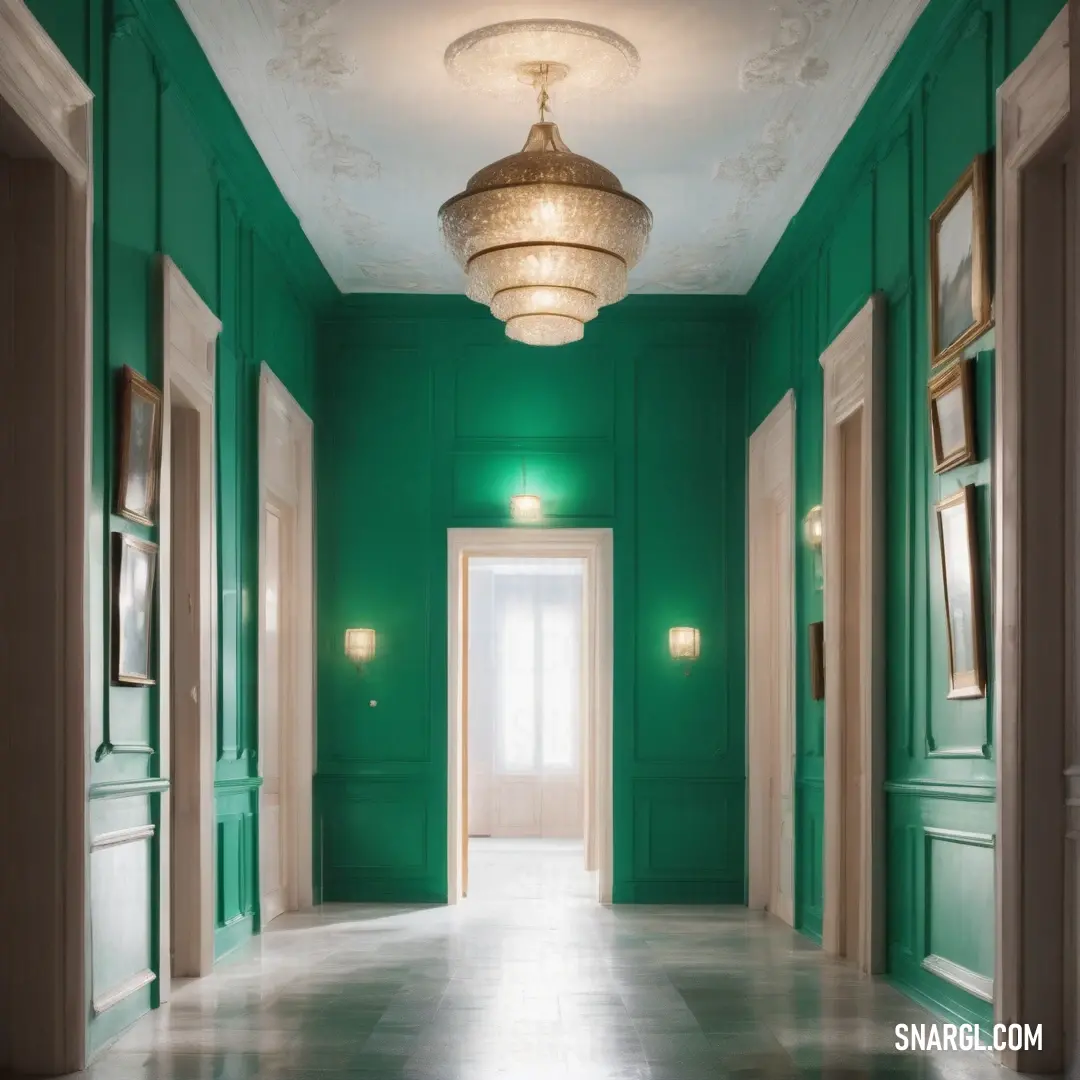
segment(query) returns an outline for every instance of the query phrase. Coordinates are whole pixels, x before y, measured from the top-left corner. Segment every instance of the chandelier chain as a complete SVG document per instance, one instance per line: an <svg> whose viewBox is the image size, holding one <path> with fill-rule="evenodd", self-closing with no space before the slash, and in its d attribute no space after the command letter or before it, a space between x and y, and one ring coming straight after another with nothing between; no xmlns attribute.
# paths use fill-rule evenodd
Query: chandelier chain
<svg viewBox="0 0 1080 1080"><path fill-rule="evenodd" d="M539 71L539 75L535 83L539 88L538 99L540 122L545 122L545 113L549 110L550 96L548 92L549 67L547 63L541 63Z"/></svg>

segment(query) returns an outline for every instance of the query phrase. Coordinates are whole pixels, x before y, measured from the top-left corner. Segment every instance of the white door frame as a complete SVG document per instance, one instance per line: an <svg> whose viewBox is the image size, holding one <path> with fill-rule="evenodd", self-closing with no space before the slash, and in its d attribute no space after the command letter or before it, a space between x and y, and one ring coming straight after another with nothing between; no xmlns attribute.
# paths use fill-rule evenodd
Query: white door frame
<svg viewBox="0 0 1080 1080"><path fill-rule="evenodd" d="M214 786L217 692L217 584L215 390L216 344L222 325L168 256L160 257L162 301L163 408L160 513L159 637L161 661L159 674L160 772L171 779L170 790L162 796L159 887L161 916L159 920L161 1001L168 1000L171 978L170 951L175 951L178 969L184 976L205 975L213 968L215 918L214 845L215 827ZM172 777L171 745L171 596L173 539L182 530L198 546L199 678L194 690L200 719L197 727L180 726L174 734L188 761L198 761L198 768ZM180 404L197 414L199 459L197 520L174 523L171 504L173 452L172 405ZM170 941L172 922L171 902L174 889L181 898L176 941ZM173 843L184 875L170 887L170 851Z"/></svg>
<svg viewBox="0 0 1080 1080"><path fill-rule="evenodd" d="M587 711L592 734L586 760L591 761L593 805L587 808L586 820L594 823L595 851L586 853L598 871L599 902L611 903L613 867L612 831L613 539L612 529L512 528L452 528L448 530L448 794L447 865L448 903L462 900L465 876L463 861L466 827L462 814L466 757L463 734L464 690L466 560L471 557L570 557L586 561L585 627L592 643L589 651L591 700ZM588 791L590 777L583 777Z"/></svg>
<svg viewBox="0 0 1080 1080"><path fill-rule="evenodd" d="M289 685L293 708L282 711L287 726L281 759L281 780L287 812L282 819L282 842L286 852L284 867L285 910L303 910L313 904L312 807L315 748L314 620L314 426L308 416L266 364L261 365L259 408L259 652L260 748L262 743L261 704L264 695L265 639L261 602L265 589L265 507L268 502L287 505L295 515L289 574L294 592L290 630L284 641L291 667ZM274 427L267 421L271 409L288 422L296 483L294 492L277 491L270 485L267 467L273 450L271 440ZM258 889L261 910L262 882Z"/></svg>
<svg viewBox="0 0 1080 1080"><path fill-rule="evenodd" d="M884 782L885 778L884 683L884 419L885 301L881 294L875 294L820 357L824 378L824 422L823 533L826 700L823 948L835 954L842 952L844 939L843 820L853 810L861 820L859 943L857 957L849 957L862 972L877 973L885 969L885 859ZM844 717L843 642L842 622L845 564L842 545L835 541L844 533L842 425L862 409L861 563L859 633L861 705L858 718ZM843 786L843 733L848 723L858 724L862 763L862 796L858 807L847 806Z"/></svg>
<svg viewBox="0 0 1080 1080"><path fill-rule="evenodd" d="M794 508L795 466L795 395L790 389L750 437L748 459L748 597L747 694L748 738L748 906L752 909L772 908L773 885L772 854L776 849L781 822L773 816L772 779L779 764L781 786L794 793L795 689L795 599L794 576L795 555ZM759 528L773 530L776 516L785 509L791 526L786 542L787 574L779 581L776 565L755 557L754 537ZM771 648L761 655L758 628L763 615L762 600L776 598L783 622L778 627L770 616L766 625L786 641L787 660L777 672ZM762 699L762 687L779 682L782 691L776 716ZM793 888L782 908L771 913L794 926ZM794 883L794 846L791 860L778 871ZM787 730L787 755L781 762L782 730Z"/></svg>
<svg viewBox="0 0 1080 1080"><path fill-rule="evenodd" d="M58 1074L80 1070L86 1063L88 911L87 880L88 841L87 800L89 730L101 728L104 685L103 597L91 596L90 584L104 581L104 539L99 512L93 512L91 495L93 351L92 312L92 223L93 217L92 94L21 0L0 0L0 96L69 177L67 237L63 291L67 314L62 356L58 358L65 420L62 431L66 484L62 493L64 524L62 617L67 635L58 643L52 669L61 687L62 707L48 736L56 753L48 768L59 771L65 829L34 839L44 863L62 867L63 890L55 896L49 909L35 911L35 926L56 928L46 939L9 924L16 951L6 959L14 965L30 965L52 983L48 1011L42 1011L40 996L27 994L3 1003L13 1027L21 1033L19 1059L10 1063L18 1071ZM48 792L28 769L24 804L31 807Z"/></svg>
<svg viewBox="0 0 1080 1080"><path fill-rule="evenodd" d="M1065 452L1060 433L1063 391L1064 320L1021 319L1028 290L1038 291L1038 258L1024 264L1024 238L1032 229L1023 212L1024 171L1054 139L1063 136L1070 117L1069 11L1063 9L1037 46L998 91L996 319L994 485L994 635L997 678L995 705L998 828L996 869L995 1022L1043 1024L1043 1051L1002 1052L1001 1062L1023 1072L1059 1071L1063 1066L1062 1006L1064 803L1067 779L1080 800L1080 777L1063 775L1066 762L1062 742L1067 696L1063 653L1048 645L1048 626L1061 626L1065 550L1045 539L1061 526Z"/></svg>

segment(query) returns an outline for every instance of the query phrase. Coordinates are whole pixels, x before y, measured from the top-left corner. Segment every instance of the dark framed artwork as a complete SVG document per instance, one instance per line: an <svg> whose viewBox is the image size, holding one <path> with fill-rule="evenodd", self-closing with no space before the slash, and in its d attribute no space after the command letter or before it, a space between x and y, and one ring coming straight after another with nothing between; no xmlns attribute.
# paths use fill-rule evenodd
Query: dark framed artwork
<svg viewBox="0 0 1080 1080"><path fill-rule="evenodd" d="M824 623L819 621L809 624L809 659L811 690L811 698L815 701L822 701L825 697L824 627Z"/></svg>
<svg viewBox="0 0 1080 1080"><path fill-rule="evenodd" d="M155 681L151 672L154 601L154 588L157 554L157 545L126 534L114 533L112 559L112 675L114 683L129 685L152 685Z"/></svg>
<svg viewBox="0 0 1080 1080"><path fill-rule="evenodd" d="M975 437L974 410L973 363L969 360L961 358L931 378L928 388L928 399L934 472L940 473L977 460Z"/></svg>
<svg viewBox="0 0 1080 1080"><path fill-rule="evenodd" d="M969 484L956 494L940 502L936 506L945 597L950 683L949 698L983 698L986 692L984 631L982 617L976 522L976 487Z"/></svg>
<svg viewBox="0 0 1080 1080"><path fill-rule="evenodd" d="M162 418L162 392L129 366L122 370L119 400L119 435L116 514L142 524L153 525L158 491L160 462Z"/></svg>
<svg viewBox="0 0 1080 1080"><path fill-rule="evenodd" d="M971 343L983 335L993 323L989 243L989 208L987 158L979 155L930 218L931 352L933 367L943 364L961 353Z"/></svg>

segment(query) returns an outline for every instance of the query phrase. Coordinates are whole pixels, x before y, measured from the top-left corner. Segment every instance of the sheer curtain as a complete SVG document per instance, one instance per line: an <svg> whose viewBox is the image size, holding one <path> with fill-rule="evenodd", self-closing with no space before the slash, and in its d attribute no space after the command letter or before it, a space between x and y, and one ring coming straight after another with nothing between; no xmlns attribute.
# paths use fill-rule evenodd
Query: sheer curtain
<svg viewBox="0 0 1080 1080"><path fill-rule="evenodd" d="M582 725L582 611L583 562L569 559L483 559L470 562L469 659L470 829L474 834L543 835L579 835Z"/></svg>

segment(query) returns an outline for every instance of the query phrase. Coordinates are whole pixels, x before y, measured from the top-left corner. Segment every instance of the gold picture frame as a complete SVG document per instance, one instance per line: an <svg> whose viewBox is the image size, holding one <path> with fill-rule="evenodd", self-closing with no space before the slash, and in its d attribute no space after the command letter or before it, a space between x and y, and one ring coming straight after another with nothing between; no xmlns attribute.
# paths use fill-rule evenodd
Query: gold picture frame
<svg viewBox="0 0 1080 1080"><path fill-rule="evenodd" d="M928 385L928 404L930 416L931 443L934 473L941 473L977 460L977 453L974 418L974 369L971 360L961 358L932 377Z"/></svg>
<svg viewBox="0 0 1080 1080"><path fill-rule="evenodd" d="M930 313L932 366L937 367L962 353L965 348L984 334L993 324L993 304L990 263L988 169L986 155L979 155L930 217Z"/></svg>
<svg viewBox="0 0 1080 1080"><path fill-rule="evenodd" d="M983 698L986 694L985 647L978 553L976 487L968 484L962 490L938 503L936 507L945 603L950 685L949 699Z"/></svg>
<svg viewBox="0 0 1080 1080"><path fill-rule="evenodd" d="M162 421L162 392L129 366L122 369L119 402L119 432L116 513L126 519L146 525L153 526L159 485Z"/></svg>
<svg viewBox="0 0 1080 1080"><path fill-rule="evenodd" d="M112 678L114 683L121 685L152 685L156 682L152 675L154 614L154 593L157 550L156 544L118 532L113 534L112 572Z"/></svg>

